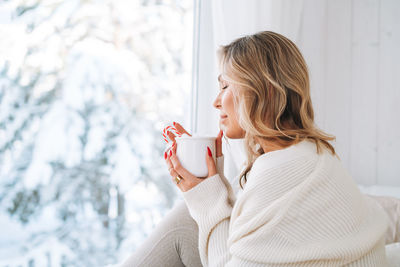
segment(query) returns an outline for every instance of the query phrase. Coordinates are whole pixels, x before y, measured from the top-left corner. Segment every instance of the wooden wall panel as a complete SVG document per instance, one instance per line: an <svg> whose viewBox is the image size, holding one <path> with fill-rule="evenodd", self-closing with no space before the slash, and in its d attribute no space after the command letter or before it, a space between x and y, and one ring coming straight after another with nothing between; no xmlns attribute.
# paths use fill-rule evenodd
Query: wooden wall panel
<svg viewBox="0 0 400 267"><path fill-rule="evenodd" d="M379 56L379 0L353 0L352 11L352 44L351 85L351 110L351 135L348 137L350 142L349 169L354 178L358 183L366 185L372 185L376 183L377 163L377 103L376 94L379 87L378 80Z"/></svg>
<svg viewBox="0 0 400 267"><path fill-rule="evenodd" d="M351 108L351 90L350 86L351 76L351 26L351 1L342 0L336 1L327 1L327 14L326 57L325 66L322 66L325 70L326 83L325 81L326 88L324 104L325 110L325 130L330 133L336 136L337 140L334 144L341 159L346 168L349 169L350 126L351 126L350 116Z"/></svg>
<svg viewBox="0 0 400 267"><path fill-rule="evenodd" d="M311 82L311 92L317 125L327 132L336 136L337 140L333 143L344 165L358 184L369 185L400 186L400 113L400 1L392 0L305 1L298 44L309 66Z"/></svg>
<svg viewBox="0 0 400 267"><path fill-rule="evenodd" d="M377 133L378 147L377 153L378 165L377 163L378 172L377 176L378 184L400 186L400 89L400 2L397 0L381 0L380 7L380 39L379 62L379 82L376 96L378 105L377 116L378 122Z"/></svg>
<svg viewBox="0 0 400 267"><path fill-rule="evenodd" d="M312 101L315 113L315 122L318 127L324 130L325 128L325 107L324 109L326 87L325 80L325 68L321 66L325 66L326 44L326 37L328 34L326 28L327 5L326 1L304 1L302 27L300 28L299 37L296 43L304 57L309 69L310 81L310 89ZM315 36L319 36L323 38L315 38Z"/></svg>

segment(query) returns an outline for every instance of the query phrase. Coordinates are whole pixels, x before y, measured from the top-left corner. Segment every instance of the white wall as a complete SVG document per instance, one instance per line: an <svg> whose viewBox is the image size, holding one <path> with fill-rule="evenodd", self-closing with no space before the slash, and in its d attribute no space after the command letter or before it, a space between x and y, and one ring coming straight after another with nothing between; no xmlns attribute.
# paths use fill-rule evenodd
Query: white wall
<svg viewBox="0 0 400 267"><path fill-rule="evenodd" d="M246 1L226 0L202 1L202 16L206 16L206 21L200 21L201 34L199 47L207 47L198 55L201 59L199 67L199 94L202 102L197 106L199 117L197 127L211 134L217 131L217 112L213 110L211 103L217 92L216 71L214 64L216 47L242 35L261 30L272 30L284 34L295 42L302 52L309 67L311 79L311 90L317 125L327 132L336 136L337 140L334 144L344 164L353 176L357 183L368 185L374 184L400 186L400 118L400 85L395 79L400 76L400 0L303 0L250 0ZM236 165L244 158L233 155Z"/></svg>
<svg viewBox="0 0 400 267"><path fill-rule="evenodd" d="M400 119L396 117L400 112L400 86L396 79L400 74L400 1L392 0L338 0L336 1L305 1L301 30L297 42L310 68L311 78L311 90L318 126L337 137L335 146L343 162L358 183L369 185L375 184L400 186ZM315 38L315 36L324 36L324 38Z"/></svg>

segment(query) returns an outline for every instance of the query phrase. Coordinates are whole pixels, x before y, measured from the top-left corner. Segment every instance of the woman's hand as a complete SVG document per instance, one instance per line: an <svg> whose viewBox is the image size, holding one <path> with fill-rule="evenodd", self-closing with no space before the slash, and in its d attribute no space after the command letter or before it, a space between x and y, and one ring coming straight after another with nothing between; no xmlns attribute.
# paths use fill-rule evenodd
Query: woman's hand
<svg viewBox="0 0 400 267"><path fill-rule="evenodd" d="M222 140L223 132L221 129L216 139L216 157L219 157L223 155L222 152ZM184 133L190 136L193 136L185 130L179 123L173 122L174 127L181 133L183 134ZM169 131L168 130L167 134L170 139L175 143L175 137L176 137L173 132ZM170 148L169 148L164 152L169 153Z"/></svg>
<svg viewBox="0 0 400 267"><path fill-rule="evenodd" d="M191 189L204 180L204 178L198 178L192 174L181 165L178 158L176 154L177 145L175 141L175 134L168 132L168 136L173 140L173 146L165 151L164 156L167 165L174 184L175 182L181 191L185 192ZM208 170L207 178L213 176L217 173L215 163L211 153L211 151L208 147L206 155L206 162ZM222 137L223 133L221 129L216 139L216 153L217 157L222 156ZM179 132L189 134L187 135L192 136L179 124L174 122L174 125Z"/></svg>
<svg viewBox="0 0 400 267"><path fill-rule="evenodd" d="M177 143L174 144L165 158L173 181L179 187L182 192L185 192L191 189L204 180L203 178L198 178L192 174L182 166L176 154ZM208 174L207 178L212 176L216 174L216 167L214 161L212 157L211 150L208 149L208 151L205 156L206 156L206 162L208 170Z"/></svg>
<svg viewBox="0 0 400 267"><path fill-rule="evenodd" d="M179 123L173 122L173 124L176 129L177 130L181 133L184 134L184 133L190 136L193 136L187 132ZM169 131L168 130L167 134L170 139L175 143L175 136L173 132Z"/></svg>

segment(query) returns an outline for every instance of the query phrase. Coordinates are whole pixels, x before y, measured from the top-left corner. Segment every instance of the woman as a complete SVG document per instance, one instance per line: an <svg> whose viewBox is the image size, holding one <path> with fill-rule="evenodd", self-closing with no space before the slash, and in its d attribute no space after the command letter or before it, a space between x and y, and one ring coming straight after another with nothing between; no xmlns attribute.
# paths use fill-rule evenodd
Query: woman
<svg viewBox="0 0 400 267"><path fill-rule="evenodd" d="M181 166L176 155L176 144L164 155L172 179L183 193L186 206L179 207L179 217L189 212L198 227L198 249L202 266L387 266L384 247L385 235L388 225L386 214L376 202L362 195L354 182L342 165L329 141L335 139L316 128L309 90L309 78L306 64L296 45L280 34L266 31L240 38L221 48L219 55L221 66L220 91L213 105L221 112L220 127L226 137L234 139L244 138L247 157L247 165L239 176L240 189L234 190L223 174L223 160L221 145L222 131L217 138L217 164L213 162L210 152L206 156L209 173L206 179L197 178ZM125 266L153 266L154 249L146 247L127 261ZM193 256L194 240L178 249L172 249L171 256L185 254L178 250L188 251ZM175 264L190 266L200 266L197 256L188 259L184 257ZM187 224L192 231L197 228L190 220ZM168 265L166 258L161 266L178 266ZM185 232L184 227L174 233ZM179 130L185 131L179 124ZM147 255L139 258L138 254Z"/></svg>

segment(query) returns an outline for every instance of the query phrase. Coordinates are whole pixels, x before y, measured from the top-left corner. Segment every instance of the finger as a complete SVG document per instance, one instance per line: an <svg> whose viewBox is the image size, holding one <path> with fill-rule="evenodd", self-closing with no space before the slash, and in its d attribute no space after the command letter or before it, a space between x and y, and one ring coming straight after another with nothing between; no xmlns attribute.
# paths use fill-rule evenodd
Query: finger
<svg viewBox="0 0 400 267"><path fill-rule="evenodd" d="M172 145L168 145L164 151L164 156L166 160L166 156L168 155L170 148L171 150Z"/></svg>
<svg viewBox="0 0 400 267"><path fill-rule="evenodd" d="M221 129L217 136L216 141L216 157L219 157L223 155L222 152L222 140L223 132Z"/></svg>
<svg viewBox="0 0 400 267"><path fill-rule="evenodd" d="M180 185L182 190L185 191L193 187L202 181L203 180L195 176L185 169L181 164L175 152L176 148L173 148L170 152L171 155L168 157L170 158L173 165L175 171L182 177L183 177L184 181L181 181Z"/></svg>
<svg viewBox="0 0 400 267"><path fill-rule="evenodd" d="M177 162L180 164L178 157L176 155L177 149L177 144L176 142L172 145L170 153L171 156L175 156L176 157L173 158L177 160L173 162ZM186 173L184 174L181 175L180 173L181 176L183 175L187 176L187 174ZM173 164L171 159L170 159L173 166L174 166L174 163ZM191 172L187 172L189 175L190 173Z"/></svg>
<svg viewBox="0 0 400 267"><path fill-rule="evenodd" d="M193 136L187 132L183 127L184 126L182 126L178 123L177 122L173 122L173 124L178 131L183 134L184 133L185 133L190 136Z"/></svg>
<svg viewBox="0 0 400 267"><path fill-rule="evenodd" d="M208 177L214 176L217 172L216 170L216 166L214 160L212 156L212 153L209 147L207 147L206 160L206 162L208 170Z"/></svg>
<svg viewBox="0 0 400 267"><path fill-rule="evenodd" d="M178 143L174 142L171 148L172 151L175 155L177 151L177 144Z"/></svg>
<svg viewBox="0 0 400 267"><path fill-rule="evenodd" d="M180 175L172 168L170 172L171 177L171 181L182 191L185 192L189 189L185 183L185 179ZM176 177L178 177L178 175L181 179L179 182L179 180L177 181ZM169 161L170 160L170 156L168 156ZM172 163L171 164L172 166Z"/></svg>
<svg viewBox="0 0 400 267"><path fill-rule="evenodd" d="M164 155L167 167L170 174L170 175L175 177L177 174L175 170L173 169L173 165L168 155L169 155L170 152L168 151L169 152L165 152Z"/></svg>
<svg viewBox="0 0 400 267"><path fill-rule="evenodd" d="M184 168L181 164L177 156L176 157L176 152L174 148L175 147L173 147L168 155L168 157L170 160L172 164L175 171L184 178L186 178L193 175Z"/></svg>
<svg viewBox="0 0 400 267"><path fill-rule="evenodd" d="M167 157L168 160L170 165L172 166L171 172L170 173L172 182L178 186L180 190L184 192L188 190L188 184L183 176L181 175L174 169L171 158L172 156L172 149L171 149L168 154ZM177 182L176 178L178 175L181 179L179 183Z"/></svg>
<svg viewBox="0 0 400 267"><path fill-rule="evenodd" d="M168 137L169 137L172 142L175 142L175 137L174 133L173 133L169 131L170 132L167 132Z"/></svg>
<svg viewBox="0 0 400 267"><path fill-rule="evenodd" d="M172 154L172 150L173 146L171 146L171 148L170 146L166 152L164 152L164 156L166 163L169 168L174 167L171 161L170 157Z"/></svg>

